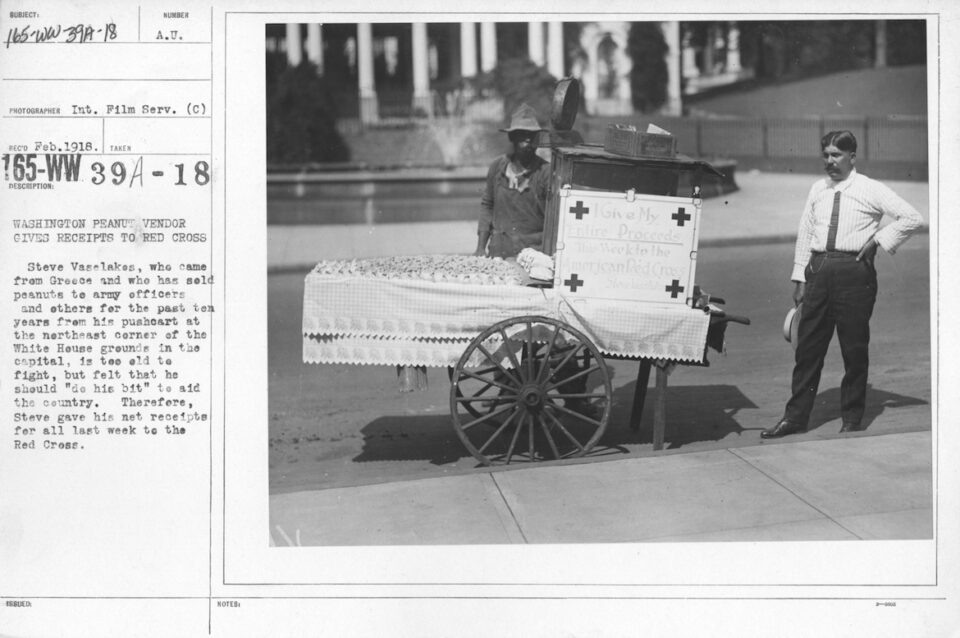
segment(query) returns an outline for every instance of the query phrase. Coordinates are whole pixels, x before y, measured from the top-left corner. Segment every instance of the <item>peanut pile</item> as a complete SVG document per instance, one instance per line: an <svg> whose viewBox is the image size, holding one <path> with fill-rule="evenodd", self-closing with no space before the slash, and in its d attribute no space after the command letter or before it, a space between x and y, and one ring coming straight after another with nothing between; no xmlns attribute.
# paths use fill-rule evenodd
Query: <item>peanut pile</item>
<svg viewBox="0 0 960 638"><path fill-rule="evenodd" d="M478 284L483 285L519 285L522 281L521 272L516 264L502 259L459 255L421 255L343 260L328 260L319 262L312 272L323 275L350 276L386 279L423 280L437 282Z"/></svg>

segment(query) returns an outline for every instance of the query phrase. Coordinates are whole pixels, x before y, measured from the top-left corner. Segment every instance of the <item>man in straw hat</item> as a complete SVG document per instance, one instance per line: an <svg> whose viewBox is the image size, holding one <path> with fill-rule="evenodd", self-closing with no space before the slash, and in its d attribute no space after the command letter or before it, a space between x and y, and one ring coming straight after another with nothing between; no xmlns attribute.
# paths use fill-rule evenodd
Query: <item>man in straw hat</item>
<svg viewBox="0 0 960 638"><path fill-rule="evenodd" d="M500 130L507 133L512 146L511 152L494 160L489 168L485 187L481 200L481 210L478 228L478 240L475 256L514 258L525 248L530 247L538 250L542 249L545 210L551 175L550 164L536 154L538 137L542 129L533 108L524 103L520 105L512 115L509 127ZM598 419L599 411L591 402L581 398L565 399L565 407L590 418ZM585 375L563 385L561 389L564 393L575 394L584 393L587 380ZM575 361L565 365L566 374L571 377L579 370ZM504 377L498 373L497 379L502 382Z"/></svg>
<svg viewBox="0 0 960 638"><path fill-rule="evenodd" d="M868 367L869 324L877 294L877 277L873 259L879 246L891 254L921 226L924 220L915 209L883 184L858 173L855 167L857 142L851 131L830 131L821 140L822 158L827 177L817 181L810 190L801 220L796 244L793 273L795 306L802 303L795 347L795 363L792 376L792 393L779 423L761 433L762 438L769 439L805 431L812 411L828 346L836 329L845 370L841 385L841 432L860 431L865 410ZM880 222L886 213L895 221L881 229Z"/></svg>
<svg viewBox="0 0 960 638"><path fill-rule="evenodd" d="M531 247L539 250L542 246L546 202L550 180L550 165L536 154L538 137L542 129L533 108L524 103L512 115L509 127L500 130L507 133L512 146L511 152L495 159L489 167L481 204L478 228L478 242L474 255L507 258L516 257L523 248Z"/></svg>

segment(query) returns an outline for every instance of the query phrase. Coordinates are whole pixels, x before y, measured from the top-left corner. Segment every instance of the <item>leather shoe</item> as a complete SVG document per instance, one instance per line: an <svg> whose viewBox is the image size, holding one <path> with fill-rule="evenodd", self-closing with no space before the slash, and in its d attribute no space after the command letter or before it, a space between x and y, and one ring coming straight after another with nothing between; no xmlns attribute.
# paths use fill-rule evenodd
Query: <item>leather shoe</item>
<svg viewBox="0 0 960 638"><path fill-rule="evenodd" d="M844 422L840 430L840 433L857 432L862 430L862 426L858 423L848 422Z"/></svg>
<svg viewBox="0 0 960 638"><path fill-rule="evenodd" d="M763 430L761 433L761 438L766 439L779 438L791 434L806 432L806 426L793 423L786 420L781 420L777 425L771 428Z"/></svg>

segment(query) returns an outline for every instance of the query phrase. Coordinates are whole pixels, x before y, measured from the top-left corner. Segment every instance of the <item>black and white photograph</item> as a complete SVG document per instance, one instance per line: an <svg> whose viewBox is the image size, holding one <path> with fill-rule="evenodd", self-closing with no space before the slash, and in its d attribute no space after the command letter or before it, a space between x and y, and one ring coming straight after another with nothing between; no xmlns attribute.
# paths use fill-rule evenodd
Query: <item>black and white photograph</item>
<svg viewBox="0 0 960 638"><path fill-rule="evenodd" d="M0 326L0 637L25 637L620 638L624 636L940 637L958 635L960 438L951 394L958 378L956 219L960 42L952 35L959 13L947 0L781 4L757 2L499 2L251 0L0 0Z"/></svg>
<svg viewBox="0 0 960 638"><path fill-rule="evenodd" d="M438 21L275 23L265 25L266 197L270 543L271 547L922 540L934 539L932 404L928 20L822 16L815 19L683 16L671 21L566 20L445 22Z"/></svg>

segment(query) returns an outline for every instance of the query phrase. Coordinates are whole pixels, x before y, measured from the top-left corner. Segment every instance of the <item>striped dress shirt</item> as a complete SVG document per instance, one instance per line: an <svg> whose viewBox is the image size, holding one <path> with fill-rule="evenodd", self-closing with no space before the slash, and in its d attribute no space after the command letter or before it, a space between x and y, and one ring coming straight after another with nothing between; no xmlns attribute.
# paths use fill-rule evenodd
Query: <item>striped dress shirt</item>
<svg viewBox="0 0 960 638"><path fill-rule="evenodd" d="M841 182L835 182L828 177L819 180L811 187L800 223L796 245L792 281L805 282L804 271L812 252L826 250L828 234L835 193L840 192L839 222L835 246L836 251L858 252L872 236L886 252L893 254L899 246L923 225L923 219L917 210L882 183L860 174L854 168L847 179ZM885 213L895 220L881 229L880 224Z"/></svg>

